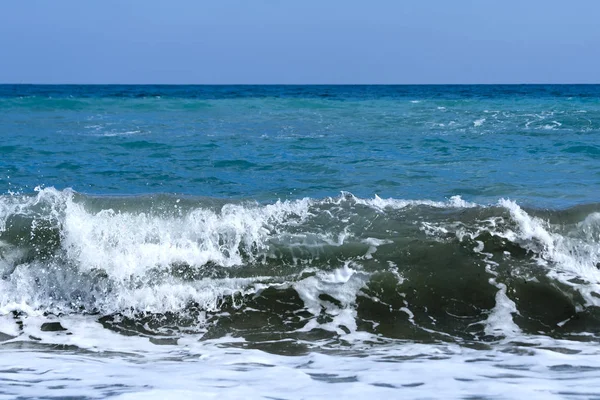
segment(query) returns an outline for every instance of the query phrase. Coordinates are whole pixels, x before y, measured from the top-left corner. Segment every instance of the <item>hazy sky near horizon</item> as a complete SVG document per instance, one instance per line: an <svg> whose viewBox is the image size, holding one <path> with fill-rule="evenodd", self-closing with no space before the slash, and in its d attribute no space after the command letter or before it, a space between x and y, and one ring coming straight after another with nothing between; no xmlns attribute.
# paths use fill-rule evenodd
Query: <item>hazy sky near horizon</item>
<svg viewBox="0 0 600 400"><path fill-rule="evenodd" d="M286 1L264 0L172 0L114 0L92 1L70 0L26 0L0 3L0 83L195 83L202 84L243 83L331 84L356 83L600 83L600 0L458 0L454 1L440 0L306 0Z"/></svg>

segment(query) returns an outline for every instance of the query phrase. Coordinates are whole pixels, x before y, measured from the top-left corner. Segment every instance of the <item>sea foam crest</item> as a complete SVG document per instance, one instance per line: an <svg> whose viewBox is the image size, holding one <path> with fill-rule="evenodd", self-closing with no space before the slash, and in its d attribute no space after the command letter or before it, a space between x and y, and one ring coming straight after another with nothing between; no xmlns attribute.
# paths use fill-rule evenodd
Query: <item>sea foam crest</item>
<svg viewBox="0 0 600 400"><path fill-rule="evenodd" d="M552 231L549 223L538 218L531 216L513 201L502 199L499 204L510 212L512 218L517 224L516 231L493 232L537 254L537 262L548 269L548 276L576 289L582 294L588 305L600 306L600 300L597 296L600 292L600 271L597 267L600 262L600 237L598 233L600 229L600 217L595 212L577 225L577 232L573 235L567 235ZM584 232L584 238L577 237L578 232Z"/></svg>
<svg viewBox="0 0 600 400"><path fill-rule="evenodd" d="M5 231L8 218L15 215L33 216L32 226L42 220L48 220L60 230L61 244L69 259L77 263L82 270L101 269L112 277L123 278L141 273L148 267L162 267L177 263L186 263L192 265L203 265L209 262L226 267L241 264L243 256L251 257L267 247L268 238L279 233L283 227L301 223L308 217L311 200L281 201L262 206L255 203L237 204L226 204L219 210L198 208L174 214L157 215L148 211L124 212L106 209L95 212L86 209L85 203L74 201L74 192L70 190L59 191L53 188L37 189L37 196L3 196L0 202L0 232Z"/></svg>
<svg viewBox="0 0 600 400"><path fill-rule="evenodd" d="M427 200L409 200L389 198L387 199L383 199L376 195L373 199L364 199L353 197L354 201L359 204L382 210L387 208L394 209L400 209L412 206L427 206L437 208L471 208L479 206L478 204L465 201L459 196L452 196L446 202Z"/></svg>
<svg viewBox="0 0 600 400"><path fill-rule="evenodd" d="M481 254L490 278L489 283L498 289L495 300L495 305L485 322L486 332L491 335L499 334L509 336L519 333L519 329L512 319L519 311L506 286L498 277L497 268L499 260L492 253L488 253L484 241L487 235L498 237L515 244L528 251L528 256L542 268L550 279L563 287L567 286L578 292L583 299L577 307L594 306L600 305L600 223L600 213L596 212L587 215L582 221L568 225L554 225L543 219L530 214L513 201L502 198L497 204L500 209L493 207L487 208L484 219L476 219L470 222L458 220L438 222L422 221L419 228L427 235L441 241L454 237L461 243L476 244L472 251ZM511 255L509 251L504 251L504 261L509 262Z"/></svg>
<svg viewBox="0 0 600 400"><path fill-rule="evenodd" d="M256 203L238 204L226 204L218 210L200 207L172 214L154 214L149 211L121 212L110 209L92 211L70 190L59 191L53 188L38 189L35 196L3 196L0 200L0 234L11 228L11 218L18 216L30 217L32 239L36 232L34 226L44 220L60 234L60 247L52 257L43 259L24 257L22 248L0 240L0 266L5 279L0 282L0 306L4 311L19 310L29 313L33 308L53 312L67 312L71 309L95 310L108 313L129 310L160 312L181 310L190 301L198 303L203 309L216 310L220 298L226 296L251 293L260 288L259 277L249 278L197 279L187 280L159 272L178 264L201 266L211 263L223 267L230 267L250 261L267 248L269 239L276 236L288 226L299 224L308 217L311 200L285 201L262 206Z"/></svg>
<svg viewBox="0 0 600 400"><path fill-rule="evenodd" d="M3 312L40 310L58 313L81 309L109 313L131 310L135 312L162 312L183 310L191 301L206 310L218 310L220 300L227 296L252 294L264 288L263 281L270 281L274 277L184 279L169 273L174 264L192 267L214 265L227 268L251 263L267 251L273 243L294 241L304 244L308 240L340 247L349 233L345 229L310 233L306 221L319 212L321 206L331 204L329 200L302 199L293 201L280 201L265 205L250 203L225 204L218 209L200 206L166 213L144 209L121 211L110 208L95 210L87 203L86 198L69 189L37 188L35 196L9 195L0 197L0 233L12 228L14 216L26 217L31 225L31 236L36 235L35 225L43 221L60 236L60 247L50 259L27 258L24 250L12 244L1 242L0 266L7 276L0 284L0 304ZM314 308L309 293L321 290L331 290L334 297L346 298L345 289L340 292L338 284L321 274L319 279L308 278L296 288L301 293L309 310ZM350 298L355 298L361 279L344 266L342 275L353 276ZM369 255L381 243L369 240ZM353 313L351 307L344 307L341 313ZM348 314L344 325L352 327ZM346 202L345 197L341 197L335 201ZM292 233L294 227L299 227L298 233Z"/></svg>
<svg viewBox="0 0 600 400"><path fill-rule="evenodd" d="M307 218L309 201L279 202L264 207L227 204L218 212L207 209L195 209L180 216L158 216L145 213L127 213L103 210L95 214L88 213L81 204L69 203L64 223L64 246L71 260L77 260L83 268L101 268L114 277L125 278L133 274L139 274L149 267L166 267L175 263L186 263L192 265L204 265L210 262L222 266L229 267L242 264L244 256L251 257L268 247L267 240L273 234L278 233L281 226Z"/></svg>

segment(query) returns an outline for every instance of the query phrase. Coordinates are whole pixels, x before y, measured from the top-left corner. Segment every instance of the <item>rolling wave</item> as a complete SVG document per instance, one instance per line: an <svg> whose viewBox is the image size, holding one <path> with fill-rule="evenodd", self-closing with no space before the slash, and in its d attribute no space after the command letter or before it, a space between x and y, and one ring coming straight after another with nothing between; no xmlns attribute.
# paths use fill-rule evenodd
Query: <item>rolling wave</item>
<svg viewBox="0 0 600 400"><path fill-rule="evenodd" d="M599 331L600 325L600 204L589 204L562 210L525 210L513 201L502 199L495 204L479 205L454 197L446 201L358 198L347 192L337 197L263 203L159 194L133 197L93 197L67 190L44 188L31 195L10 194L0 198L0 314L53 316L85 314L94 315L108 328L137 334L170 335L199 332L210 338L232 334L254 342L289 338L302 341L359 337L408 339L428 341L487 340L524 333L570 336Z"/></svg>

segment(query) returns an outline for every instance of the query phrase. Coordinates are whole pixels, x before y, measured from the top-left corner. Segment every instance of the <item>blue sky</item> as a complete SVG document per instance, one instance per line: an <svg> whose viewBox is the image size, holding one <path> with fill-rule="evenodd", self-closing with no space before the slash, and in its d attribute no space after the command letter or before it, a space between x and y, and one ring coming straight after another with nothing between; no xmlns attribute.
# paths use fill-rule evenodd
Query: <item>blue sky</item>
<svg viewBox="0 0 600 400"><path fill-rule="evenodd" d="M0 2L0 83L186 83L212 84L229 83L332 83L600 83L600 1L592 0L470 0L345 0L218 0L113 0L93 1L71 0L25 0Z"/></svg>

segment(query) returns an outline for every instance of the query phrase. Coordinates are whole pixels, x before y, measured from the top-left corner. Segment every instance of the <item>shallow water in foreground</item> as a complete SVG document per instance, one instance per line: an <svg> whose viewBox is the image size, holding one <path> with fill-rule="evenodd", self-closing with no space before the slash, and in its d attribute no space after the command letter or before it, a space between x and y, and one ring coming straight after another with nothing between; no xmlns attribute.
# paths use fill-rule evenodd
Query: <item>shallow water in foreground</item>
<svg viewBox="0 0 600 400"><path fill-rule="evenodd" d="M600 328L600 147L596 144L600 126L600 86L316 87L0 86L0 336L0 398L302 398L388 396L401 398L600 398L598 345Z"/></svg>
<svg viewBox="0 0 600 400"><path fill-rule="evenodd" d="M192 336L176 345L157 346L137 338L110 335L88 322L77 321L72 324L74 335L85 336L87 343L75 341L77 347L32 345L8 346L0 362L3 398L26 397L63 398L71 396L79 398L97 398L113 396L117 398L283 398L292 399L340 396L347 398L363 398L367 396L382 396L424 398L583 398L597 398L599 377L598 353L589 345L578 346L573 342L550 341L546 338L531 338L525 343L495 343L487 348L476 349L455 345L428 345L400 342L386 345L362 346L352 350L315 351L295 356L283 356L245 348L238 342L222 342L200 343ZM103 349L100 353L92 346L99 343ZM91 352L83 351L89 345Z"/></svg>

